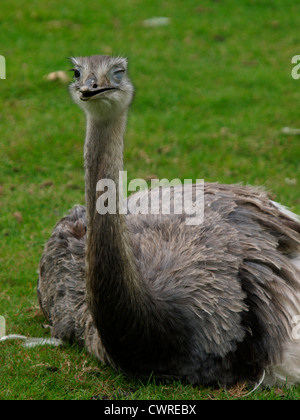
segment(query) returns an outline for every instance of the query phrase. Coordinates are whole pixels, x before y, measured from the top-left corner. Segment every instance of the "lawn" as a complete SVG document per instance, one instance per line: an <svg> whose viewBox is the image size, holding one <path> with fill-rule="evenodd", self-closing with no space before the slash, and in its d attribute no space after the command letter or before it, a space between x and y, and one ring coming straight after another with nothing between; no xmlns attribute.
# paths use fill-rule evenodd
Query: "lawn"
<svg viewBox="0 0 300 420"><path fill-rule="evenodd" d="M283 127L300 128L300 82L292 78L292 57L300 53L299 23L300 3L293 0L187 0L124 0L115 3L110 0L50 0L46 1L1 0L0 17L0 54L6 58L6 79L0 80L0 235L1 239L0 270L0 314L6 318L7 334L20 334L32 337L49 337L49 330L40 327L45 321L38 305L36 294L37 268L44 244L57 220L68 212L74 203L84 203L83 142L85 127L84 115L71 101L66 82L47 80L46 75L59 70L69 72L70 64L66 58L72 55L115 54L128 56L130 74L136 90L135 99L129 117L125 148L125 166L129 178L188 178L227 183L241 183L263 186L269 190L274 198L300 214L300 157L299 136L282 132ZM189 386L179 383L160 383L152 377L146 384L130 379L101 365L78 346L24 348L21 341L0 343L0 399L237 399L300 399L300 388L259 390L245 398L246 390L242 385L228 391ZM154 17L169 17L165 25L153 26L145 21Z"/></svg>

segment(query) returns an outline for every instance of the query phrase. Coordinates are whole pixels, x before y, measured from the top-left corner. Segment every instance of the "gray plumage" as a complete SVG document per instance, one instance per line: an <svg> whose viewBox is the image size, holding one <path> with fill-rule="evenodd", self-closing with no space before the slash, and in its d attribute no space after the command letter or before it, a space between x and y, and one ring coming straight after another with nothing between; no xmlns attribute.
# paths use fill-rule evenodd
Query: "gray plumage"
<svg viewBox="0 0 300 420"><path fill-rule="evenodd" d="M192 383L211 385L230 385L242 381L255 382L265 373L265 384L273 384L280 380L294 382L300 379L300 342L292 338L293 317L300 312L300 274L298 261L300 254L300 224L297 218L273 203L262 190L238 185L205 184L205 216L202 225L187 226L185 214L157 215L98 215L95 204L101 193L96 191L97 181L105 178L115 180L118 189L118 173L123 167L123 140L127 111L134 91L128 78L126 60L104 56L72 58L77 77L70 89L73 99L86 111L88 124L85 146L86 194L87 209L78 205L57 224L45 248L40 264L38 295L41 308L52 325L52 335L63 340L80 342L101 361L132 375L148 375L152 373L182 378ZM140 194L141 201L147 203L148 191Z"/></svg>

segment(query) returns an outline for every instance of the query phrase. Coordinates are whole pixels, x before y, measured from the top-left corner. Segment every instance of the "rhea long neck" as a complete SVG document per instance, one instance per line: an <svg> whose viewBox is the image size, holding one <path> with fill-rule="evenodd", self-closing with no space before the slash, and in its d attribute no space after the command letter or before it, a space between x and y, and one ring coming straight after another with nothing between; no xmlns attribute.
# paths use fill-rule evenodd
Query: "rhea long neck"
<svg viewBox="0 0 300 420"><path fill-rule="evenodd" d="M112 352L114 348L121 348L120 340L128 347L137 340L137 337L128 335L124 338L124 332L130 329L135 321L136 313L143 313L145 294L143 290L143 284L140 280L133 253L128 235L125 216L118 213L119 181L119 173L123 168L123 139L126 123L126 112L113 120L107 121L96 121L88 117L87 122L87 130L85 146L85 153L87 225L86 262L86 277L87 299L93 318L104 345L108 351ZM109 179L115 182L117 202L116 214L109 214L101 215L97 212L96 205L97 198L96 187L98 180Z"/></svg>

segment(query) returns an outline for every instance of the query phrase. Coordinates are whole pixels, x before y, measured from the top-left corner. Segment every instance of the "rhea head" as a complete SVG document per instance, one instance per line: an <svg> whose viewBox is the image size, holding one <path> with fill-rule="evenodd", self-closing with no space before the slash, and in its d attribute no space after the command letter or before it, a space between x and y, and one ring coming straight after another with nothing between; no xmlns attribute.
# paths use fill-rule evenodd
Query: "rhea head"
<svg viewBox="0 0 300 420"><path fill-rule="evenodd" d="M102 55L95 55L86 57L75 57L69 58L73 65L74 77L74 81L70 86L70 91L74 101L84 110L88 117L98 120L107 120L127 111L133 97L133 87L127 75L127 59L119 57L113 57Z"/></svg>

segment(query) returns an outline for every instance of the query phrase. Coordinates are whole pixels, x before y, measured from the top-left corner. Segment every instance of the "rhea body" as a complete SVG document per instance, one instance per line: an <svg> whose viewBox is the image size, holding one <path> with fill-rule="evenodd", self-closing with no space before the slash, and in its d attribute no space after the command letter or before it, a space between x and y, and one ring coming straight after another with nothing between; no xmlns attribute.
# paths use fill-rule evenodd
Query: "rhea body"
<svg viewBox="0 0 300 420"><path fill-rule="evenodd" d="M72 98L85 111L87 123L84 151L86 208L77 206L57 224L41 258L38 292L41 308L52 325L52 335L65 340L76 340L85 344L88 350L102 361L131 375L168 375L181 378L193 383L212 385L217 384L230 385L243 381L254 382L264 376L264 384L293 383L300 380L300 342L292 335L294 318L300 311L300 225L298 217L270 200L265 193L258 189L236 185L205 184L204 192L205 216L202 225L188 226L185 215L167 215L99 214L96 207L97 199L102 195L97 189L98 181L104 179L114 180L119 198L119 172L123 170L123 142L128 109L133 97L133 87L127 75L127 62L124 58L102 56L72 58L75 80L70 87ZM146 202L148 191L139 195Z"/></svg>

